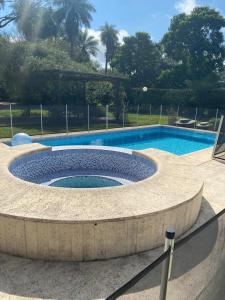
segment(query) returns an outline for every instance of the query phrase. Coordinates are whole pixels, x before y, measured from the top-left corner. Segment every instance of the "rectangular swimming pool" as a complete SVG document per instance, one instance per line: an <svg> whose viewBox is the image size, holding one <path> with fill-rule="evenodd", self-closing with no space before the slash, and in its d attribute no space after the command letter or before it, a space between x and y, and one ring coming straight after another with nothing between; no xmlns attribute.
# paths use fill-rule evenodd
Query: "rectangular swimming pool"
<svg viewBox="0 0 225 300"><path fill-rule="evenodd" d="M142 128L125 130L121 130L99 133L94 133L69 136L60 136L56 137L35 139L34 142L38 142L47 146L57 146L80 145L88 145L109 146L126 148L136 150L143 150L149 148L153 148L163 150L178 155L182 155L207 148L213 146L216 137L216 133L201 132L194 130L175 128L164 126L156 126L154 127Z"/></svg>

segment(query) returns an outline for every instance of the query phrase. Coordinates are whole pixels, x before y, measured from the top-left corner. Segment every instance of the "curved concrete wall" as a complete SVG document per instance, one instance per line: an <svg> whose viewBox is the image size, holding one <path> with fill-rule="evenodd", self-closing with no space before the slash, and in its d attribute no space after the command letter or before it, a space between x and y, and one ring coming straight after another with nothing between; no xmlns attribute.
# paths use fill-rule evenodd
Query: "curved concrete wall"
<svg viewBox="0 0 225 300"><path fill-rule="evenodd" d="M12 217L0 217L1 231L0 251L20 256L37 259L71 261L79 261L100 260L129 255L141 252L161 246L164 242L164 234L169 225L173 225L176 230L176 235L179 236L190 228L197 219L202 197L202 190L195 197L195 198L177 207L172 208L166 211L157 212L146 216L141 216L138 218L102 222L78 223L55 222L23 220L16 219Z"/></svg>

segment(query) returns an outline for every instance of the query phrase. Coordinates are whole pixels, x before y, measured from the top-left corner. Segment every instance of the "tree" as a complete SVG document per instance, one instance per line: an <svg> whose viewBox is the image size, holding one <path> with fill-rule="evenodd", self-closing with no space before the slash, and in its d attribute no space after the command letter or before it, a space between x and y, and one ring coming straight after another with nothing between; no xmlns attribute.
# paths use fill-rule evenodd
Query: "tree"
<svg viewBox="0 0 225 300"><path fill-rule="evenodd" d="M106 49L105 56L105 74L107 74L108 66L108 64L112 59L115 53L116 49L118 45L118 32L113 25L109 25L107 22L105 25L100 28L101 32L101 41L104 46L105 44Z"/></svg>
<svg viewBox="0 0 225 300"><path fill-rule="evenodd" d="M5 27L10 23L14 21L16 17L14 13L12 12L4 16L0 17L0 29ZM7 0L0 0L0 10L3 9L4 9L6 1Z"/></svg>
<svg viewBox="0 0 225 300"><path fill-rule="evenodd" d="M161 72L158 78L157 79L157 87L160 88L168 89L173 88L186 88L187 86L188 73L189 73L185 65L176 65L174 66L170 66L170 68L164 69Z"/></svg>
<svg viewBox="0 0 225 300"><path fill-rule="evenodd" d="M205 77L212 72L221 72L224 68L223 64L225 59L224 37L221 30L225 25L225 18L219 14L219 12L208 7L196 7L190 15L180 14L173 18L170 25L169 32L164 35L162 42L166 55L174 60L178 64L184 65L189 71L189 79L194 80Z"/></svg>
<svg viewBox="0 0 225 300"><path fill-rule="evenodd" d="M159 74L159 69L161 58L159 48L157 44L153 43L151 39L149 34L144 32L139 32L134 35L136 36L124 37L124 44L119 47L113 60L111 64L113 68L114 66L120 72L130 76L132 85L137 86L149 86L154 85L156 78Z"/></svg>
<svg viewBox="0 0 225 300"><path fill-rule="evenodd" d="M0 0L0 9L3 8L4 8L5 2L5 0Z"/></svg>
<svg viewBox="0 0 225 300"><path fill-rule="evenodd" d="M57 20L56 13L52 8L48 8L44 10L43 11L42 16L42 20L40 29L39 36L41 39L45 39L52 38L52 37L56 40L58 36L63 35L64 31L64 30L63 26L59 23L59 20Z"/></svg>
<svg viewBox="0 0 225 300"><path fill-rule="evenodd" d="M96 56L98 49L98 42L95 38L94 36L88 35L88 31L86 29L85 31L81 31L79 34L78 42L80 53L80 61L88 61L90 60L90 56Z"/></svg>
<svg viewBox="0 0 225 300"><path fill-rule="evenodd" d="M41 5L41 4L40 0L16 0L13 6L13 11L16 16L15 20L17 27L18 32L19 32L24 36L26 40L30 41L37 40L39 37L40 30L42 25L42 18L44 10Z"/></svg>
<svg viewBox="0 0 225 300"><path fill-rule="evenodd" d="M53 0L54 4L58 7L57 15L60 21L65 23L65 30L68 40L70 44L70 51L71 57L74 57L75 42L77 41L81 27L83 26L87 28L91 27L90 26L90 23L92 19L91 13L95 12L95 9L93 5L87 0Z"/></svg>

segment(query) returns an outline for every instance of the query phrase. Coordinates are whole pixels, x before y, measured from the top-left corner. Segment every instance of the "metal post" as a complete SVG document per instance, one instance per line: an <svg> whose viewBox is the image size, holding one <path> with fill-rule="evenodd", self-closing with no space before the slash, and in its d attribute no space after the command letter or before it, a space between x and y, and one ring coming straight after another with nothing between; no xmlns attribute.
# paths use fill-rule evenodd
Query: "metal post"
<svg viewBox="0 0 225 300"><path fill-rule="evenodd" d="M161 124L162 113L162 109L163 109L162 105L160 105L160 113L159 124Z"/></svg>
<svg viewBox="0 0 225 300"><path fill-rule="evenodd" d="M150 103L149 112L150 122L151 124L151 120L152 110L152 105Z"/></svg>
<svg viewBox="0 0 225 300"><path fill-rule="evenodd" d="M177 119L179 116L180 106L178 104L177 113Z"/></svg>
<svg viewBox="0 0 225 300"><path fill-rule="evenodd" d="M197 118L198 112L198 108L196 107L195 117L195 121L194 128L196 127Z"/></svg>
<svg viewBox="0 0 225 300"><path fill-rule="evenodd" d="M87 110L88 116L87 115L88 119L88 133L90 130L90 108L88 104Z"/></svg>
<svg viewBox="0 0 225 300"><path fill-rule="evenodd" d="M168 282L170 278L171 273L172 263L174 248L175 235L175 231L173 228L169 228L166 232L165 246L164 251L166 252L169 248L170 250L170 254L164 261L162 267L161 283L160 292L160 300L166 300L167 294L167 290Z"/></svg>
<svg viewBox="0 0 225 300"><path fill-rule="evenodd" d="M218 107L216 111L216 116L214 126L214 131L216 131L217 122L218 118L218 114L219 112Z"/></svg>
<svg viewBox="0 0 225 300"><path fill-rule="evenodd" d="M106 127L107 131L109 126L108 125L108 117L109 107L110 106L106 105Z"/></svg>
<svg viewBox="0 0 225 300"><path fill-rule="evenodd" d="M178 105L177 111L177 115L176 120L177 121L177 120L179 117L180 110L180 106ZM177 126L177 122L176 122L176 126Z"/></svg>
<svg viewBox="0 0 225 300"><path fill-rule="evenodd" d="M218 142L220 134L220 133L224 119L224 117L222 114L221 117L219 125L217 132L216 140L214 146L212 154L212 158L214 158L216 153L215 154L216 150L216 149Z"/></svg>
<svg viewBox="0 0 225 300"><path fill-rule="evenodd" d="M12 108L12 104L10 104L10 122L11 132L11 136L12 138L14 133L13 132L13 121Z"/></svg>
<svg viewBox="0 0 225 300"><path fill-rule="evenodd" d="M136 114L137 120L137 126L139 126L139 112L140 106L138 104L137 111L137 116Z"/></svg>
<svg viewBox="0 0 225 300"><path fill-rule="evenodd" d="M41 116L40 114L41 127L41 133L43 136L43 108L41 103L40 108Z"/></svg>
<svg viewBox="0 0 225 300"><path fill-rule="evenodd" d="M123 127L125 127L125 105L124 103L123 110Z"/></svg>
<svg viewBox="0 0 225 300"><path fill-rule="evenodd" d="M68 106L66 103L66 133L68 134L69 133L68 122Z"/></svg>

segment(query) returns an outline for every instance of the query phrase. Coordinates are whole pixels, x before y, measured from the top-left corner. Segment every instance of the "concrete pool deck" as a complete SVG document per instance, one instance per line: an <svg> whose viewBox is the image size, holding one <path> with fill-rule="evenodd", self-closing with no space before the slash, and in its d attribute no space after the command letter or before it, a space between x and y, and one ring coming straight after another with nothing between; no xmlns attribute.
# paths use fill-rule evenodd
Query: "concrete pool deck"
<svg viewBox="0 0 225 300"><path fill-rule="evenodd" d="M79 300L96 299L103 299L140 271L159 256L164 249L161 248L137 255L97 262L73 263L60 263L40 261L36 261L0 254L0 299L75 299ZM192 230L198 227L207 220L220 211L225 207L225 190L224 186L225 178L225 165L220 162L211 160L211 149L206 149L183 157L187 166L195 166L195 175L205 182L204 193L204 200L202 204L200 215ZM202 294L203 286L201 279L207 275L207 282L210 283L215 276L216 272L216 267L211 265L214 258L219 256L218 265L224 263L225 259L224 246L224 231L221 227L216 236L215 234L215 244L212 250L207 257L203 257L195 264L190 265L185 273L181 273L169 283L169 299L190 300L197 298L193 295ZM137 292L129 294L127 299L156 299L157 284L152 286L144 287ZM209 297L200 297L197 299L215 299L222 300L224 294L219 294L217 298ZM191 248L187 248L181 261L185 263ZM197 253L204 249L200 245L196 250ZM0 155L2 158L5 154L0 151ZM164 158L166 160L170 159L170 155ZM181 158L177 158L179 164ZM221 284L224 284L222 277ZM215 294L215 287L212 292Z"/></svg>
<svg viewBox="0 0 225 300"><path fill-rule="evenodd" d="M8 170L9 165L20 157L23 157L29 153L42 152L49 148L36 144L32 144L12 148L2 151L3 158L0 157L0 188L1 192L0 211L0 250L6 253L31 258L53 260L83 261L124 256L145 251L162 245L164 241L163 233L169 225L175 226L178 237L189 229L197 219L201 204L202 197L203 181L198 179L195 175L195 167L186 166L181 160L176 160L175 156L161 151L152 149L133 153L155 161L158 171L152 176L144 180L127 185L117 187L100 189L74 189L56 188L34 184L15 177Z"/></svg>

